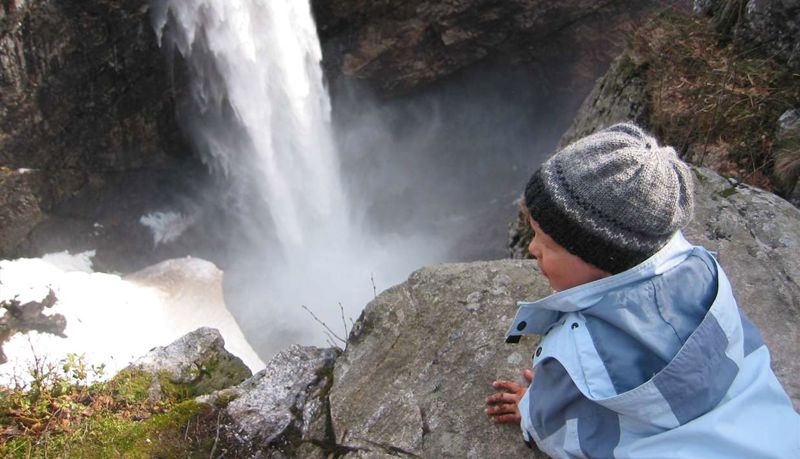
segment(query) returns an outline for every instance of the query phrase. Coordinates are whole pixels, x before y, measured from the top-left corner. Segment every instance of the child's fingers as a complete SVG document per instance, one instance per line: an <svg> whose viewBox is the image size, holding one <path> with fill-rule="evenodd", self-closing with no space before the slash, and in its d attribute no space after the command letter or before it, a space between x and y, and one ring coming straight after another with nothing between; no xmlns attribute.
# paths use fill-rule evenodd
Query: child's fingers
<svg viewBox="0 0 800 459"><path fill-rule="evenodd" d="M493 405L491 404L508 403L512 403L516 405L518 398L512 393L504 392L500 392L492 395L486 398L486 404Z"/></svg>
<svg viewBox="0 0 800 459"><path fill-rule="evenodd" d="M490 405L485 409L486 415L493 416L518 413L517 404L512 404L507 403L503 404Z"/></svg>
<svg viewBox="0 0 800 459"><path fill-rule="evenodd" d="M525 369L523 372L523 377L530 383L534 382L533 381L534 376L534 372L530 369Z"/></svg>
<svg viewBox="0 0 800 459"><path fill-rule="evenodd" d="M496 424L509 423L519 424L521 420L520 414L506 414L499 416L495 416L491 418L492 422Z"/></svg>
<svg viewBox="0 0 800 459"><path fill-rule="evenodd" d="M502 389L511 392L515 393L519 391L522 387L522 386L514 382L506 380L498 380L493 383L493 387L497 389Z"/></svg>

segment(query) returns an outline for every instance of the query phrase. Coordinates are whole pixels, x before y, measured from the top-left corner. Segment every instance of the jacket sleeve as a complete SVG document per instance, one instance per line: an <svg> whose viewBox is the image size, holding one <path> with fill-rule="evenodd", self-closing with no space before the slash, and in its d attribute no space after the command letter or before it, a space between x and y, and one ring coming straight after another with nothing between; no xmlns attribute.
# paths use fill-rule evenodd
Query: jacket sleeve
<svg viewBox="0 0 800 459"><path fill-rule="evenodd" d="M559 361L554 358L538 362L534 380L519 405L524 440L535 442L540 449L552 457L612 457L620 439L620 426L618 414L588 399L581 393Z"/></svg>

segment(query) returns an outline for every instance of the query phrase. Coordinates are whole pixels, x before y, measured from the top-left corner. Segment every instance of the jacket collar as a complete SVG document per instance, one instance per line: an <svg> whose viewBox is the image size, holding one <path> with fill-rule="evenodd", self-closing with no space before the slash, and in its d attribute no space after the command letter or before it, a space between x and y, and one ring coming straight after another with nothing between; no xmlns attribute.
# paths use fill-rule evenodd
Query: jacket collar
<svg viewBox="0 0 800 459"><path fill-rule="evenodd" d="M566 312L576 312L587 308L597 303L609 292L644 280L665 272L683 262L694 248L678 230L664 247L642 263L624 272L558 292L533 302L519 302L517 313L507 333L506 342L515 343L524 335L544 333L550 325L557 321L560 314Z"/></svg>

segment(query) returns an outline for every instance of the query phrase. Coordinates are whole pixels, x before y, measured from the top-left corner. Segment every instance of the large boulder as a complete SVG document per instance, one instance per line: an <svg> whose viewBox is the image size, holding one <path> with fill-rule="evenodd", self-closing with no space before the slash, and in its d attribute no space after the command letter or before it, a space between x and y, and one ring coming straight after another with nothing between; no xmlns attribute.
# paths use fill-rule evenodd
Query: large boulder
<svg viewBox="0 0 800 459"><path fill-rule="evenodd" d="M442 265L425 268L412 274L407 282L385 291L367 306L350 337L346 351L336 362L333 388L330 395L333 428L339 445L350 453L345 457L501 457L531 455L522 442L518 427L493 425L484 413L484 400L492 391L491 383L498 377L521 380L520 371L529 364L532 342L510 345L504 343L504 333L516 310L515 301L546 296L550 290L544 278L536 274L536 264L530 261L501 260L500 261Z"/></svg>

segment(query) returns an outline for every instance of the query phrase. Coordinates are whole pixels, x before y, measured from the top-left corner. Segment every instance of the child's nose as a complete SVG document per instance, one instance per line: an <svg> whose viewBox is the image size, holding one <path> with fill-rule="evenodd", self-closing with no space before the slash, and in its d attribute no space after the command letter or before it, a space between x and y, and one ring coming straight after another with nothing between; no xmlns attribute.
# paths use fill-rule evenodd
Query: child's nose
<svg viewBox="0 0 800 459"><path fill-rule="evenodd" d="M535 242L535 239L532 239L528 247L529 252L534 258L538 259L539 257L539 252L538 247Z"/></svg>

